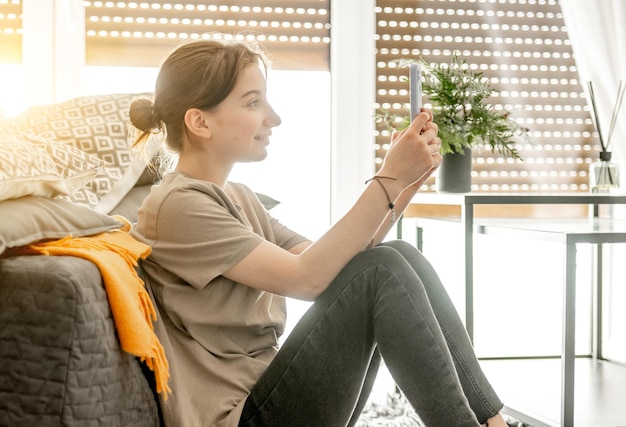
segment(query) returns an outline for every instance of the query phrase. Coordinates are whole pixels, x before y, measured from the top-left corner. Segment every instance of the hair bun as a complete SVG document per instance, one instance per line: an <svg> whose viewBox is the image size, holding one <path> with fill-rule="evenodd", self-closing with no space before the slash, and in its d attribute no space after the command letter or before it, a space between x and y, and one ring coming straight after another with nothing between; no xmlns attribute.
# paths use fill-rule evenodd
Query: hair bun
<svg viewBox="0 0 626 427"><path fill-rule="evenodd" d="M129 117L132 124L141 131L146 132L159 132L162 128L161 121L154 112L154 103L149 99L143 98L132 101L129 110Z"/></svg>

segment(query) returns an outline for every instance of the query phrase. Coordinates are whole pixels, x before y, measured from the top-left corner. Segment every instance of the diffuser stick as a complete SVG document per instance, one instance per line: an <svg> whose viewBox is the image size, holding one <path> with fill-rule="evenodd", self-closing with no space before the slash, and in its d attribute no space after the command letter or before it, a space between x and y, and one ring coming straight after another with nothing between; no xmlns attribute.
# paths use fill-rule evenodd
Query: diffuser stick
<svg viewBox="0 0 626 427"><path fill-rule="evenodd" d="M624 85L624 81L620 80L615 106L614 106L608 134L607 139L607 148L609 146L615 126L619 112L621 108L622 103L624 94L626 88Z"/></svg>
<svg viewBox="0 0 626 427"><path fill-rule="evenodd" d="M588 83L588 87L590 98L592 105L593 119L594 117L596 129L598 133L601 146L603 151L607 151L606 147L604 143L600 127L600 121L599 123L598 113L595 100L592 83L590 80Z"/></svg>

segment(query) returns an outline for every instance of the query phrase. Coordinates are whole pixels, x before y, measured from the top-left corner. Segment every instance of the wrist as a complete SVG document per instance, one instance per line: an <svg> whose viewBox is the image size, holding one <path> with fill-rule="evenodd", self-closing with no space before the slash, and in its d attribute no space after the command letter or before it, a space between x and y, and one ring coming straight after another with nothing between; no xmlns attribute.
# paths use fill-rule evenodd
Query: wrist
<svg viewBox="0 0 626 427"><path fill-rule="evenodd" d="M385 195L388 207L390 211L390 220L392 224L396 221L396 217L395 202L399 197L402 192L401 187L396 186L392 185L398 181L395 177L386 176L378 174L365 181L365 185L372 181L376 181L377 185L381 188Z"/></svg>
<svg viewBox="0 0 626 427"><path fill-rule="evenodd" d="M407 187L403 190L403 194L406 194L412 196L416 194L424 183L425 179L424 178L419 180Z"/></svg>

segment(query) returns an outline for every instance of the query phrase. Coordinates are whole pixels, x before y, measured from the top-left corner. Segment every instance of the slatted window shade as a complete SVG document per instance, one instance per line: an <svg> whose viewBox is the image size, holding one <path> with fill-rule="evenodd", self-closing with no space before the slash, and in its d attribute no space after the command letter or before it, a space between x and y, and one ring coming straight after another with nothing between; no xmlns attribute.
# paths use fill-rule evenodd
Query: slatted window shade
<svg viewBox="0 0 626 427"><path fill-rule="evenodd" d="M525 161L517 161L494 154L489 149L473 151L472 187L473 191L588 191L588 165L597 158L597 140L587 106L586 95L580 83L558 0L378 0L376 8L377 26L377 54L376 109L387 109L392 113L405 114L408 110L408 82L400 78L408 74L407 68L399 68L394 61L400 58L421 57L432 63L449 63L454 51L464 58L473 70L482 71L500 93L488 99L496 108L509 110L513 119L530 130L534 145L520 143L519 150ZM388 142L388 132L381 126L376 132L376 162L380 165ZM426 190L434 190L435 177L430 177Z"/></svg>
<svg viewBox="0 0 626 427"><path fill-rule="evenodd" d="M222 3L198 0L179 1L153 0L149 1L85 1L86 19L86 60L89 65L158 66L172 49L185 40L206 38L218 33L226 34L258 41L266 48L273 62L273 69L284 69L328 70L330 34L329 0L233 0Z"/></svg>
<svg viewBox="0 0 626 427"><path fill-rule="evenodd" d="M20 0L0 0L0 63L7 64L19 64L22 60L22 31L21 8Z"/></svg>

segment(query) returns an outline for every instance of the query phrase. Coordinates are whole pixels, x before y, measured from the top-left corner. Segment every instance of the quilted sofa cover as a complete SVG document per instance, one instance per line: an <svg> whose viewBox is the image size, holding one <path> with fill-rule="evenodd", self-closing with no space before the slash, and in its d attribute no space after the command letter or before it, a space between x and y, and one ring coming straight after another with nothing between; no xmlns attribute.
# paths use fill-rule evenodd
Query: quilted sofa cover
<svg viewBox="0 0 626 427"><path fill-rule="evenodd" d="M0 426L156 426L160 425L158 410L154 395L139 361L133 356L121 350L99 270L94 264L81 258L68 257L21 256L0 259Z"/></svg>

